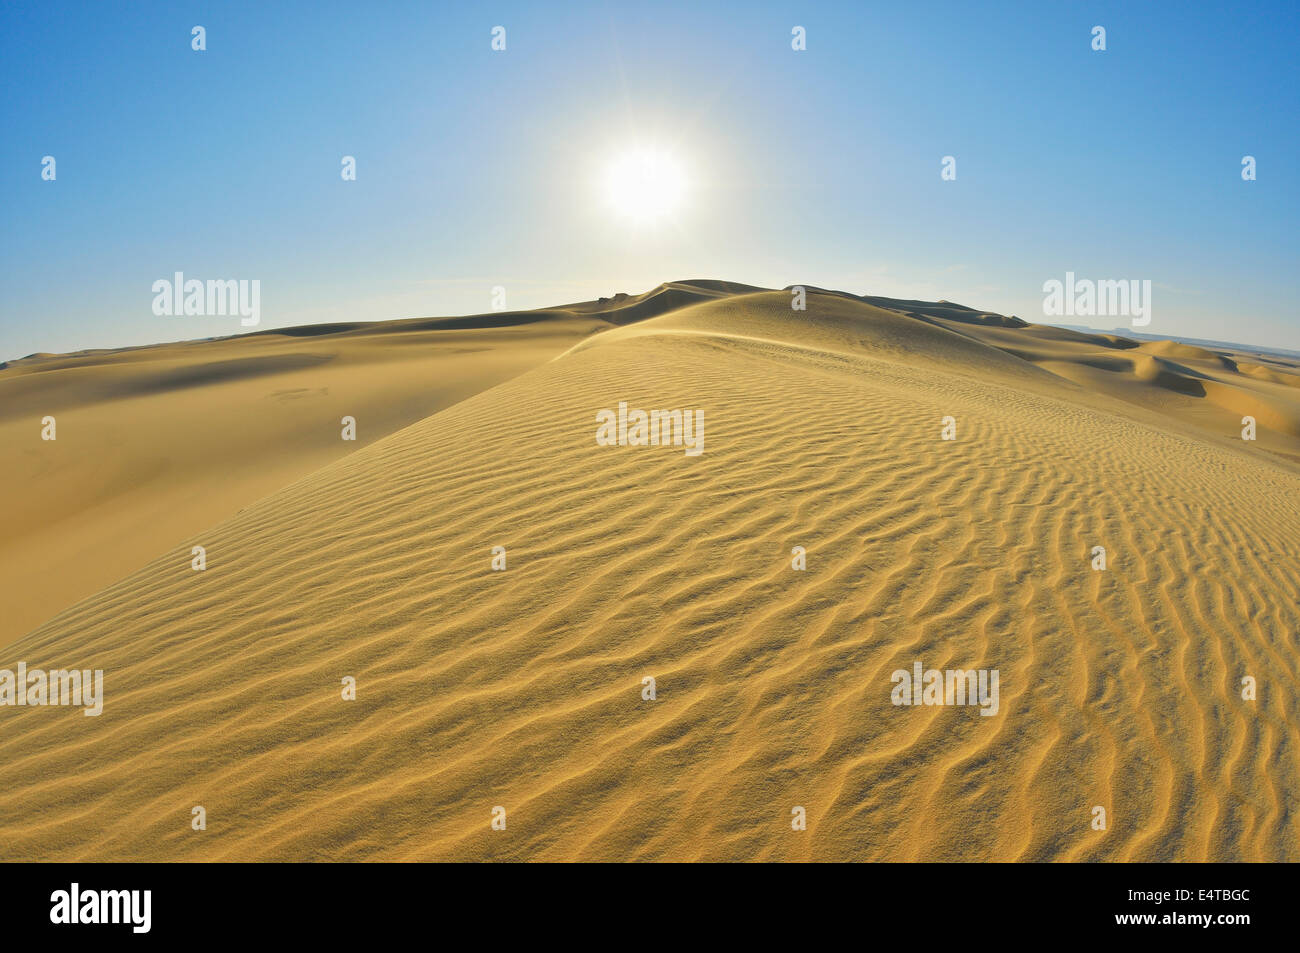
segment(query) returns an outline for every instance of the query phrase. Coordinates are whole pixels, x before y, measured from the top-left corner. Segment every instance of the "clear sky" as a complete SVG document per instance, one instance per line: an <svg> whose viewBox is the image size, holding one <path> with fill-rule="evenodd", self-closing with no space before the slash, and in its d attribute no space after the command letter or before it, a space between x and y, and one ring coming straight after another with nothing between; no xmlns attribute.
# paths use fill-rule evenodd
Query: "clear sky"
<svg viewBox="0 0 1300 953"><path fill-rule="evenodd" d="M0 357L239 333L238 318L154 315L152 282L173 276L261 280L261 329L292 324L489 312L493 286L504 286L510 310L645 290L665 280L711 277L777 287L799 282L861 293L949 300L1043 322L1043 282L1064 277L1152 280L1152 321L1144 332L1300 348L1300 168L1300 4L1022 2L668 3L61 3L44 0L0 9L0 216ZM648 227L611 214L600 185L611 162L637 147L673 156L687 187L673 214ZM1051 319L1113 329L1125 318ZM1256 157L1258 180L1242 181L1242 156ZM191 50L192 26L206 27L206 51ZM340 178L342 156L356 157L356 181ZM1106 27L1106 51L1091 50L1093 25ZM791 50L793 26L806 28L807 50ZM956 157L956 180L940 178L943 156ZM493 52L491 29L506 27L506 50ZM56 180L41 179L43 156L56 157Z"/></svg>

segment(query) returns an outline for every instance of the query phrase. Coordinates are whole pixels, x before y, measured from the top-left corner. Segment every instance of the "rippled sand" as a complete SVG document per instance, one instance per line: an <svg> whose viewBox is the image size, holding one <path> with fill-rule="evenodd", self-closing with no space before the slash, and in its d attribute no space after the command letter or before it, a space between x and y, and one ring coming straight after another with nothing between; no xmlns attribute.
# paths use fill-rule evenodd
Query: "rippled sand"
<svg viewBox="0 0 1300 953"><path fill-rule="evenodd" d="M94 592L0 651L0 666L103 668L105 712L92 719L71 708L0 708L0 858L39 860L477 859L1300 860L1300 664L1300 366L1283 359L1044 328L955 306L810 292L806 312L791 311L789 293L694 281L623 300L521 316L513 334L549 336L515 363L422 407L416 364L363 361L361 347L398 347L403 330L263 338L281 358L330 352L355 363L352 383L311 384L332 365L292 367L304 387L346 388L393 432L352 445L337 440L342 404L262 399L285 385L272 374L186 384L187 401L238 384L260 421L222 431L185 424L185 404L154 393L87 400L86 428L59 420L59 473L84 496L97 482L96 419L156 421L194 462L159 487L219 464L279 480L232 489L222 514L157 541L152 561L98 582ZM705 448L597 446L596 413L618 406L703 409ZM891 672L924 667L999 670L1001 709L891 704ZM428 329L412 347L448 357L452 336L502 332L469 325ZM191 344L177 361L233 360L255 341ZM274 437L319 426L327 441L305 462ZM43 452L34 420L22 419L24 446L5 443L9 460ZM44 526L33 513L29 538L75 540L79 522ZM97 554L128 546L126 527L94 535ZM172 453L137 436L127 460ZM134 505L104 479L105 512ZM1242 415L1258 418L1259 440L1240 440ZM192 545L207 547L207 570L190 569ZM491 570L493 546L506 547L507 570ZM206 808L207 830L191 829L193 806ZM791 830L793 807L806 809L807 830ZM955 418L957 440L939 439L945 416ZM356 701L341 699L343 677L356 678ZM807 570L792 569L792 548L806 548ZM1242 677L1256 679L1257 700L1242 699ZM1093 570L1093 547L1106 547L1107 569ZM506 809L506 830L490 827L495 806Z"/></svg>

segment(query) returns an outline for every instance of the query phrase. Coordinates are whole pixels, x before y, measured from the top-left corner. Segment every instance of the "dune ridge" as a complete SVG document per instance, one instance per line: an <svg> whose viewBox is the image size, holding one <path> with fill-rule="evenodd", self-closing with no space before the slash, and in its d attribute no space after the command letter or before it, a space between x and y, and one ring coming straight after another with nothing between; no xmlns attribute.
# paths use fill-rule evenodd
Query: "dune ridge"
<svg viewBox="0 0 1300 953"><path fill-rule="evenodd" d="M60 709L0 708L0 856L7 860L712 859L837 860L1298 860L1300 599L1300 461L1293 389L1201 353L1031 325L956 306L811 291L806 312L791 312L788 293L719 283L675 282L638 297L559 309L599 317L603 330L552 341L545 358L293 478L41 625L6 650L34 667L102 667L108 695L100 718ZM594 413L618 405L706 410L706 449L694 459L671 447L597 447ZM1001 713L891 705L891 671L923 665L1001 670ZM1239 412L1224 401L1272 412L1256 446L1236 439ZM208 547L209 569L189 569L192 544ZM1258 679L1258 701L1240 698L1241 676ZM940 441L940 419L955 416L959 438ZM807 547L808 571L791 570L792 547ZM192 806L206 807L208 830L190 830ZM490 571L492 546L508 551L506 572ZM357 678L357 701L340 700L340 679ZM791 807L807 808L808 830L791 830ZM1107 571L1089 568L1094 545L1107 547ZM507 808L507 830L489 829L493 806ZM1090 829L1094 805L1106 808L1108 830ZM656 678L657 699L642 700L643 677ZM1169 377L1200 381L1204 397Z"/></svg>

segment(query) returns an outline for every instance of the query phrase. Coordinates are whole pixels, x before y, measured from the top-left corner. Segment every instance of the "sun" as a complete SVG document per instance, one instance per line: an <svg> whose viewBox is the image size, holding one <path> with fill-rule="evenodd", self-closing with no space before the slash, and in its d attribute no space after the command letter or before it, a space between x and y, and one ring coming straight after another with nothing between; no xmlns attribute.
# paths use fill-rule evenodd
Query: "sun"
<svg viewBox="0 0 1300 953"><path fill-rule="evenodd" d="M659 149L637 148L616 156L606 168L603 180L604 198L609 209L623 219L638 225L652 224L670 216L680 209L687 189L687 180L681 163L670 153Z"/></svg>

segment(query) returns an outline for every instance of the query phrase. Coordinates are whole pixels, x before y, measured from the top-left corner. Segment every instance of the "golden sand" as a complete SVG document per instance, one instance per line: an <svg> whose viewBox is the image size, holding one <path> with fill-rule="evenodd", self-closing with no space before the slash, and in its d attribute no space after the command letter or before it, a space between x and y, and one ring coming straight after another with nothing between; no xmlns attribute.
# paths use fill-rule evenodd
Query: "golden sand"
<svg viewBox="0 0 1300 953"><path fill-rule="evenodd" d="M9 628L0 667L103 669L106 699L99 718L70 708L0 707L0 858L37 860L504 859L1300 860L1300 367L1294 360L1042 327L954 306L810 292L806 312L791 311L790 293L692 281L631 298L517 316L333 328L17 363L0 372L9 524L0 557ZM705 450L596 445L596 413L624 401L631 407L704 409ZM1000 710L892 705L891 673L914 665L1000 671ZM360 441L339 440L341 415L357 417ZM57 416L58 441L41 443L38 420ZM1258 419L1258 440L1241 440L1243 415ZM191 546L206 547L207 569L191 570ZM494 546L506 547L507 570L491 570ZM792 548L806 548L807 570L792 569ZM807 830L792 830L792 808L806 809ZM356 678L356 701L340 698L346 676ZM202 805L207 830L192 830L192 808ZM1095 546L1106 547L1107 569L1092 569ZM957 439L939 439L950 415Z"/></svg>

